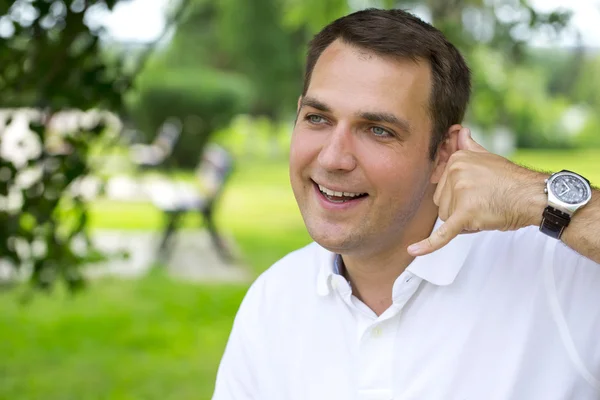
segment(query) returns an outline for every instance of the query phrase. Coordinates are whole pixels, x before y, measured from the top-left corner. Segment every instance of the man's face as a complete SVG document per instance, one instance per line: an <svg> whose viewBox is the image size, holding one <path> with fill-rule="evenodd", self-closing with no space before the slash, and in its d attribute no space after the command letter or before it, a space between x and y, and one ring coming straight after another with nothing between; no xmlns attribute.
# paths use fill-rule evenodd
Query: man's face
<svg viewBox="0 0 600 400"><path fill-rule="evenodd" d="M309 233L314 240L327 249L343 254L371 254L402 244L408 239L403 236L410 225L414 225L423 214L425 207L430 213L434 188L429 182L434 166L429 157L431 124L428 109L431 88L430 67L425 63L379 57L336 40L323 52L315 66L307 93L300 101L298 119L293 132L290 161L290 177L293 191Z"/></svg>

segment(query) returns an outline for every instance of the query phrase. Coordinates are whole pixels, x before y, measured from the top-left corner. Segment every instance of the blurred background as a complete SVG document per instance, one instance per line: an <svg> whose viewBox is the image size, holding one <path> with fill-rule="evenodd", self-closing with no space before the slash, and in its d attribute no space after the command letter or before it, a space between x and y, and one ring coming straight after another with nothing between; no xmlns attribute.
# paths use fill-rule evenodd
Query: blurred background
<svg viewBox="0 0 600 400"><path fill-rule="evenodd" d="M466 123L488 149L524 165L548 171L573 169L600 185L600 0L451 0L392 1L380 0L0 0L0 399L210 399L216 372L238 305L251 282L277 259L309 242L287 180L287 157L307 42L325 24L346 13L371 6L408 9L443 31L463 52L474 73L474 93Z"/></svg>

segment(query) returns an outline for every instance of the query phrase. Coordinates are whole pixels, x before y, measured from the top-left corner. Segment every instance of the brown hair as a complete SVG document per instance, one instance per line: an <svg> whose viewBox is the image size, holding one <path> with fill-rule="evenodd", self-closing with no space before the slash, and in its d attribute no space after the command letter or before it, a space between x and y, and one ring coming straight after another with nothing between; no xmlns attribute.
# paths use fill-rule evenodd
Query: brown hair
<svg viewBox="0 0 600 400"><path fill-rule="evenodd" d="M440 31L404 10L395 9L391 10L365 9L340 18L329 24L314 37L309 44L303 90L303 97L307 92L314 67L322 52L336 39L340 39L346 43L382 56L388 56L406 59L428 61L431 68L433 85L430 95L429 110L433 124L430 148L430 158L434 158L439 144L445 140L448 128L454 124L461 123L464 116L471 92L470 70L461 54L445 37Z"/></svg>

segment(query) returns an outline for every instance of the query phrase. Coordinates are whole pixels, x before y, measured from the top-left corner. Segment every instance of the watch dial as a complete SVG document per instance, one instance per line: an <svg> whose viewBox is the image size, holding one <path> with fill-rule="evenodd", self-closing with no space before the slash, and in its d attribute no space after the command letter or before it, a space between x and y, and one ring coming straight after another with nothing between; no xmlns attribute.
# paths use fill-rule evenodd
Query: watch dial
<svg viewBox="0 0 600 400"><path fill-rule="evenodd" d="M583 181L579 178L571 175L561 175L554 179L551 185L552 192L562 201L569 204L575 204L580 203L587 199L589 195L587 187Z"/></svg>

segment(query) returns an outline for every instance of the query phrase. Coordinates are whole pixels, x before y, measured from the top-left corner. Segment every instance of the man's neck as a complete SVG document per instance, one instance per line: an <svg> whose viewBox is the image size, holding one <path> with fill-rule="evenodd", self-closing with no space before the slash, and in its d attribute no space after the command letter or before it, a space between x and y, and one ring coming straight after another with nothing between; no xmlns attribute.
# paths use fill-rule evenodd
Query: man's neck
<svg viewBox="0 0 600 400"><path fill-rule="evenodd" d="M420 219L416 226L407 227L406 234L396 245L386 249L382 249L370 255L342 255L344 267L342 273L351 282L353 294L378 315L382 314L392 303L392 291L395 280L401 275L414 259L406 250L407 246L428 236L432 230L438 215L425 219Z"/></svg>

